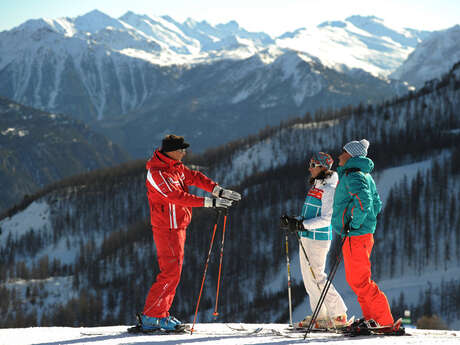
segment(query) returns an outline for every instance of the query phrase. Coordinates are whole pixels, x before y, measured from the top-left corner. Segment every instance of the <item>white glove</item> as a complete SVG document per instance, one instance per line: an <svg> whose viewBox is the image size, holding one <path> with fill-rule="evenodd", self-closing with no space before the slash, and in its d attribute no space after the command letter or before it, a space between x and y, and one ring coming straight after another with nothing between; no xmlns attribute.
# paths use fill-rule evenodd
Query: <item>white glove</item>
<svg viewBox="0 0 460 345"><path fill-rule="evenodd" d="M228 208L228 207L232 206L232 201L227 199L219 198L213 198L205 197L204 202L204 207L224 208Z"/></svg>
<svg viewBox="0 0 460 345"><path fill-rule="evenodd" d="M225 198L230 200L237 201L241 200L241 194L240 194L237 192L231 190L225 189L217 185L213 188L212 195L216 197Z"/></svg>

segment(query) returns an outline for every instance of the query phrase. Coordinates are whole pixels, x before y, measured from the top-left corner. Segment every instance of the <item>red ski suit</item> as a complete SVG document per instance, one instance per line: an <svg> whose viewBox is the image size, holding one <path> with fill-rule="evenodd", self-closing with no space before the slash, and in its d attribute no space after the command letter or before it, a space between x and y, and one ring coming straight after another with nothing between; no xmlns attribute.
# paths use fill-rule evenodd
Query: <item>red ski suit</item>
<svg viewBox="0 0 460 345"><path fill-rule="evenodd" d="M182 162L171 159L157 150L146 165L147 171L146 188L150 208L153 236L157 251L157 257L160 271L147 296L144 308L144 315L152 317L167 317L175 295L176 288L180 280L183 260L186 235L186 229L192 218L192 207L204 207L204 197L199 197L188 193L188 186L192 185L211 193L217 184L200 172L189 169Z"/></svg>

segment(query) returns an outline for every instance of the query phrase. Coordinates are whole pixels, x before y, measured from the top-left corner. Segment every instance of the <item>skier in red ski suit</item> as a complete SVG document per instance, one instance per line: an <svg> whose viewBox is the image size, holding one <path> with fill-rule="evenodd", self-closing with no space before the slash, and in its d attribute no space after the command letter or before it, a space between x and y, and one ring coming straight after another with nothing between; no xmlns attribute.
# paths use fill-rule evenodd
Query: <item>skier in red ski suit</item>
<svg viewBox="0 0 460 345"><path fill-rule="evenodd" d="M187 168L181 161L189 144L185 142L183 136L169 135L162 140L162 147L154 152L153 157L146 163L147 175L146 184L151 216L152 231L157 251L157 257L160 271L147 296L142 317L142 326L144 330L153 330L158 329L173 330L183 325L179 320L169 314L169 310L172 304L180 279L184 254L184 247L186 236L186 229L192 219L192 207L213 207L226 208L231 206L233 201L241 200L241 195L236 192L222 188L215 182L200 172ZM190 184L211 193L215 198L195 196L189 193L188 188Z"/></svg>

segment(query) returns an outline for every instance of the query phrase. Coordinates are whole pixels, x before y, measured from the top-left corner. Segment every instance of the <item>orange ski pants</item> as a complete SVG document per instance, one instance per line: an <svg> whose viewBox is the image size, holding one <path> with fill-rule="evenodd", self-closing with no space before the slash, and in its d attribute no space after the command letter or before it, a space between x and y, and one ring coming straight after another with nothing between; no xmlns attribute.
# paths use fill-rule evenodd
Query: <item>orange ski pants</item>
<svg viewBox="0 0 460 345"><path fill-rule="evenodd" d="M158 275L147 296L143 313L148 316L153 317L165 317L169 316L169 310L173 302L175 295L176 289L180 281L181 274L184 255L184 248L186 236L186 229L174 229L153 227L153 235L155 244L157 251L157 258L160 270Z"/></svg>
<svg viewBox="0 0 460 345"><path fill-rule="evenodd" d="M346 279L351 288L355 293L362 310L364 319L373 319L381 325L390 325L394 322L388 301L384 293L380 290L375 282L371 280L371 266L370 257L374 242L373 234L366 234L357 236L351 236L347 238L342 248L344 260Z"/></svg>

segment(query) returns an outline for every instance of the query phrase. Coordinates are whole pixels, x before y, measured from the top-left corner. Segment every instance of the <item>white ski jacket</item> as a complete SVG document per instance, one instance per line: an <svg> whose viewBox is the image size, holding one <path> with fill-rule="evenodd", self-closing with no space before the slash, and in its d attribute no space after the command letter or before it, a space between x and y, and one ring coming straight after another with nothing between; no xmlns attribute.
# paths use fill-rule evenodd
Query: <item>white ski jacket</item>
<svg viewBox="0 0 460 345"><path fill-rule="evenodd" d="M333 211L333 203L335 191L338 181L338 175L334 171L332 175L324 180L316 180L314 184L308 193L302 210L303 224L304 228L308 231L301 232L303 237L308 237L314 239L326 240L331 238L331 219Z"/></svg>

